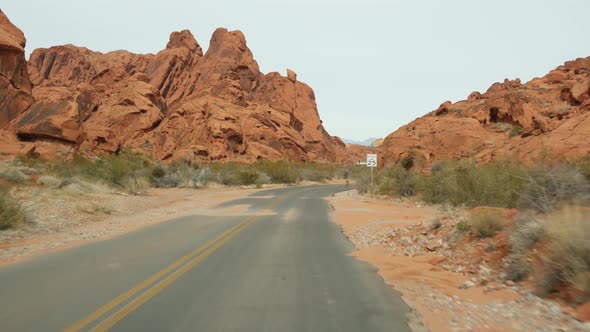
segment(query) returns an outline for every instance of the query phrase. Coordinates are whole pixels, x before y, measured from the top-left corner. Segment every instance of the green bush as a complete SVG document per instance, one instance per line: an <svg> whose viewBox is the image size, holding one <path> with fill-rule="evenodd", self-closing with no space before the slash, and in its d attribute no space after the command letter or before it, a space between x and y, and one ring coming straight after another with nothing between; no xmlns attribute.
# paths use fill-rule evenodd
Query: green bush
<svg viewBox="0 0 590 332"><path fill-rule="evenodd" d="M93 160L87 159L80 155L76 155L70 160L59 164L54 167L56 173L64 177L78 176L93 181L102 181L109 185L124 188L133 178L133 182L139 178L148 176L151 173L149 160L144 156L138 153L127 150L124 150L119 153L106 156L95 157Z"/></svg>
<svg viewBox="0 0 590 332"><path fill-rule="evenodd" d="M416 187L419 175L415 170L407 169L401 164L399 164L394 167L389 168L381 172L379 176L378 193L409 197L416 194Z"/></svg>
<svg viewBox="0 0 590 332"><path fill-rule="evenodd" d="M417 188L423 200L429 203L449 203L455 205L465 205L471 207L479 206L512 207L516 206L519 193L526 184L526 168L519 162L507 160L497 160L480 166L472 162L463 161L459 162L449 161L436 164L436 168L433 166L433 175L420 177L417 181Z"/></svg>
<svg viewBox="0 0 590 332"><path fill-rule="evenodd" d="M466 232L470 231L471 227L471 225L466 221L462 219L462 220L459 221L456 226L458 230L462 232Z"/></svg>
<svg viewBox="0 0 590 332"><path fill-rule="evenodd" d="M240 170L238 173L240 181L242 185L248 185L255 184L258 179L259 175L257 171L253 169L243 169L245 170Z"/></svg>
<svg viewBox="0 0 590 332"><path fill-rule="evenodd" d="M3 230L11 228L19 224L27 221L26 213L17 201L11 196L8 188L3 186L0 189L0 230Z"/></svg>
<svg viewBox="0 0 590 332"><path fill-rule="evenodd" d="M502 222L503 216L500 212L491 210L477 210L472 212L470 218L470 224L472 228L476 235L483 238L486 237L491 237L495 235L498 231L502 229Z"/></svg>
<svg viewBox="0 0 590 332"><path fill-rule="evenodd" d="M152 170L151 176L155 179L164 178L162 177L166 176L166 169L161 165L156 165Z"/></svg>
<svg viewBox="0 0 590 332"><path fill-rule="evenodd" d="M355 180L356 186L357 191L362 194L370 193L371 189L371 178L370 173L366 166L361 169L361 170L356 172L353 176ZM380 192L384 194L393 194L385 189L387 185L381 184L386 181L387 181L384 175L384 171L374 171L373 178L373 183L375 192Z"/></svg>
<svg viewBox="0 0 590 332"><path fill-rule="evenodd" d="M286 161L277 161L259 160L253 165L256 169L261 171L268 175L273 183L294 183L298 182L300 178L300 174L294 164Z"/></svg>
<svg viewBox="0 0 590 332"><path fill-rule="evenodd" d="M448 203L456 190L457 183L454 168L454 162L442 162L440 163L433 164L432 169L432 175L420 177L417 182L418 191L422 199L428 203L433 204Z"/></svg>

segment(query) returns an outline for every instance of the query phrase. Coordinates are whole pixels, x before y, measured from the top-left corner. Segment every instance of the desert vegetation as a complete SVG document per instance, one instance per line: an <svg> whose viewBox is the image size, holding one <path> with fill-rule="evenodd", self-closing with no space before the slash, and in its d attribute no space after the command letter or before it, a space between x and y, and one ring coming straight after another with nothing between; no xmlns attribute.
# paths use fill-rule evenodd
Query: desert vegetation
<svg viewBox="0 0 590 332"><path fill-rule="evenodd" d="M26 211L14 193L18 188L29 187L58 191L76 195L101 194L145 195L150 188L188 188L197 189L209 186L251 186L259 188L268 184L296 184L304 181L317 182L324 182L340 178L347 178L350 171L345 167L329 164L280 161L258 160L252 163L218 162L203 164L186 161L167 163L153 159L146 155L128 150L124 150L117 154L87 158L81 155L76 155L70 159L52 162L36 157L19 156L14 159L0 162L0 229L7 229L26 221ZM91 203L79 207L80 212L88 214L107 214L111 212L108 208Z"/></svg>
<svg viewBox="0 0 590 332"><path fill-rule="evenodd" d="M467 217L457 221L454 233L456 238L470 237L474 241L496 237L507 238L506 262L502 267L507 280L520 281L530 278L535 284L537 293L544 296L565 289L572 289L575 294L575 300L581 302L590 300L590 209L590 159L586 157L573 162L556 162L557 158L544 156L532 164L524 164L518 161L507 159L492 161L483 165L471 160L455 161L446 161L435 163L428 172L419 171L403 160L393 167L375 172L373 194L386 195L421 201L432 204L460 207L471 210ZM369 193L371 189L368 174L356 174L359 192ZM515 211L511 217L501 211ZM473 209L482 206L492 207Z"/></svg>
<svg viewBox="0 0 590 332"><path fill-rule="evenodd" d="M26 221L26 214L18 202L11 195L8 186L0 184L0 230L8 229Z"/></svg>

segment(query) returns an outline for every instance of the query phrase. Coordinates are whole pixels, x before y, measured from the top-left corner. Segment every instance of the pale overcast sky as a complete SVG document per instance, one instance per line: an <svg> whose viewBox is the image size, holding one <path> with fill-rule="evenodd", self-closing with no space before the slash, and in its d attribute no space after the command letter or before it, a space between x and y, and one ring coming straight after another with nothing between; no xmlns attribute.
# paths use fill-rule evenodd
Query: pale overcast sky
<svg viewBox="0 0 590 332"><path fill-rule="evenodd" d="M354 139L385 136L406 123L436 108L445 100L457 101L465 98L474 90L485 91L493 82L519 77L524 81L543 75L567 60L590 56L590 0L503 0L487 1L465 0L301 0L291 1L269 0L209 0L205 1L173 0L160 1L118 0L83 1L77 0L7 0L1 7L13 22L23 30L28 40L27 53L36 48L70 43L103 52L118 49L141 53L155 53L164 48L172 30L190 29L203 48L207 48L212 32L219 26L243 31L250 47L263 72L280 71L284 76L286 67L295 69L300 80L309 84L315 91L321 117L327 130L333 135Z"/></svg>

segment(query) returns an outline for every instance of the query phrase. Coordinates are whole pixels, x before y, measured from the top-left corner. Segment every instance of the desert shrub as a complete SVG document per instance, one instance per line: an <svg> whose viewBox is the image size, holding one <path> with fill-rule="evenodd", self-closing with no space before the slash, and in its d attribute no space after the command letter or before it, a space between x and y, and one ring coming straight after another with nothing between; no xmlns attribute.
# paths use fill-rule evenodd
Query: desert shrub
<svg viewBox="0 0 590 332"><path fill-rule="evenodd" d="M132 174L122 180L122 186L126 193L137 196L146 194L147 190L149 189L151 185L150 180L146 177L136 174Z"/></svg>
<svg viewBox="0 0 590 332"><path fill-rule="evenodd" d="M369 193L371 192L371 176L369 171L366 167L362 169L363 171L355 173L354 176L357 191L362 194ZM387 185L381 184L386 181L384 174L384 171L374 171L373 178L374 191L376 192L388 193L385 189Z"/></svg>
<svg viewBox="0 0 590 332"><path fill-rule="evenodd" d="M20 166L39 171L45 170L48 164L48 163L45 159L35 156L20 155L14 158L14 164Z"/></svg>
<svg viewBox="0 0 590 332"><path fill-rule="evenodd" d="M3 230L11 228L19 224L27 221L26 213L17 200L12 197L7 187L1 186L0 189L0 230Z"/></svg>
<svg viewBox="0 0 590 332"><path fill-rule="evenodd" d="M278 161L258 160L254 163L254 167L262 172L266 173L271 179L273 183L295 183L299 181L300 175L295 165L289 162L280 160Z"/></svg>
<svg viewBox="0 0 590 332"><path fill-rule="evenodd" d="M418 173L411 169L406 169L401 163L393 167L382 171L379 176L379 183L377 192L381 194L386 194L409 197L415 195L416 191L416 185L418 177Z"/></svg>
<svg viewBox="0 0 590 332"><path fill-rule="evenodd" d="M546 294L554 289L557 284L561 282L569 285L582 293L584 297L590 296L590 240L590 212L579 208L565 207L550 216L547 229L547 237L548 241L545 262L544 276L538 280L538 286L541 293Z"/></svg>
<svg viewBox="0 0 590 332"><path fill-rule="evenodd" d="M502 229L502 222L503 216L500 212L492 210L476 210L471 212L470 219L470 224L472 228L476 235L480 237L491 237L495 235L498 231Z"/></svg>
<svg viewBox="0 0 590 332"><path fill-rule="evenodd" d="M95 157L93 160L87 159L80 155L76 155L70 160L64 162L55 167L56 173L64 177L69 176L76 176L85 178L94 181L103 181L107 184L119 187L124 187L125 183L130 176L135 177L140 172L147 172L150 165L149 160L141 154L127 150L124 150L119 153L106 156Z"/></svg>
<svg viewBox="0 0 590 332"><path fill-rule="evenodd" d="M22 184L26 182L29 178L27 175L18 168L13 166L7 166L7 168L1 169L0 170L0 179L16 184Z"/></svg>
<svg viewBox="0 0 590 332"><path fill-rule="evenodd" d="M193 176L193 187L196 188L205 186L208 184L217 180L217 177L212 170L208 167L202 167L197 170Z"/></svg>
<svg viewBox="0 0 590 332"><path fill-rule="evenodd" d="M56 187L70 194L78 195L85 194L94 194L99 193L104 194L113 192L112 188L100 182L87 181L81 178L77 177L68 177L61 180L61 183Z"/></svg>
<svg viewBox="0 0 590 332"><path fill-rule="evenodd" d="M433 165L431 176L425 176L418 179L416 187L424 200L430 203L449 203L455 205L466 205L471 207L483 205L501 207L514 207L518 199L518 194L526 184L526 168L519 162L507 160L498 160L482 165L478 165L473 162L465 161L459 162L447 161Z"/></svg>
<svg viewBox="0 0 590 332"><path fill-rule="evenodd" d="M136 177L135 174L146 166L146 159L139 154L126 151L128 152L123 152L118 155L112 155L101 158L95 162L94 175L99 178L111 183L122 186L124 185L123 180L131 176Z"/></svg>
<svg viewBox="0 0 590 332"><path fill-rule="evenodd" d="M456 226L458 230L462 232L466 232L470 231L471 227L471 225L466 221L462 219L462 220L459 221Z"/></svg>
<svg viewBox="0 0 590 332"><path fill-rule="evenodd" d="M37 183L38 184L47 187L52 188L56 188L60 186L62 182L62 180L50 175L43 175L38 178Z"/></svg>
<svg viewBox="0 0 590 332"><path fill-rule="evenodd" d="M156 165L152 170L151 175L153 179L159 179L165 177L167 173L165 167L161 165Z"/></svg>
<svg viewBox="0 0 590 332"><path fill-rule="evenodd" d="M512 138L519 135L522 129L522 127L518 125L514 125L511 129L509 133L509 138Z"/></svg>
<svg viewBox="0 0 590 332"><path fill-rule="evenodd" d="M525 187L521 190L518 202L520 207L525 209L529 208L541 212L550 212L557 208L560 204L567 203L579 203L583 204L588 203L588 199L590 194L590 185L584 176L577 169L570 165L561 164L553 165L542 163L531 170L526 178L527 182Z"/></svg>
<svg viewBox="0 0 590 332"><path fill-rule="evenodd" d="M518 215L513 229L509 232L508 241L510 251L509 255L510 261L506 268L507 280L520 281L526 279L529 275L531 271L531 267L527 259L527 256L531 249L541 240L545 233L545 223L537 219L534 214L529 211Z"/></svg>
<svg viewBox="0 0 590 332"><path fill-rule="evenodd" d="M174 176L173 177L179 181L178 187L183 187L187 188L194 187L193 183L193 179L198 171L198 166L189 163L184 161L174 163L171 167L170 173Z"/></svg>
<svg viewBox="0 0 590 332"><path fill-rule="evenodd" d="M531 268L526 256L523 252L518 254L514 254L510 255L510 261L506 269L506 279L517 282L524 280L528 277L531 271Z"/></svg>
<svg viewBox="0 0 590 332"><path fill-rule="evenodd" d="M588 155L576 161L573 164L578 170L582 175L584 175L587 181L590 181L590 155Z"/></svg>
<svg viewBox="0 0 590 332"><path fill-rule="evenodd" d="M360 172L360 173L355 174L354 177L356 184L356 188L359 193L364 194L369 192L370 190L370 177L368 174Z"/></svg>
<svg viewBox="0 0 590 332"><path fill-rule="evenodd" d="M112 208L106 205L102 205L94 202L89 202L91 203L84 203L77 206L78 211L79 211L83 213L94 215L107 214L111 215L114 211Z"/></svg>
<svg viewBox="0 0 590 332"><path fill-rule="evenodd" d="M166 175L162 177L152 179L153 186L157 188L175 188L180 186L182 182L180 178L179 178L174 174L170 174L172 175Z"/></svg>
<svg viewBox="0 0 590 332"><path fill-rule="evenodd" d="M530 211L521 213L517 216L514 227L509 233L508 240L509 248L512 253L526 253L531 249L541 240L545 233L545 223L539 220Z"/></svg>
<svg viewBox="0 0 590 332"><path fill-rule="evenodd" d="M240 169L236 165L232 163L232 165L226 164L224 167L215 169L214 170L217 176L217 182L227 186L237 186L242 184L242 181L240 177Z"/></svg>
<svg viewBox="0 0 590 332"><path fill-rule="evenodd" d="M328 172L326 172L320 169L312 168L303 168L298 172L300 172L300 176L302 180L305 180L315 182L319 182L321 183L331 179L332 175Z"/></svg>
<svg viewBox="0 0 590 332"><path fill-rule="evenodd" d="M456 190L456 182L454 170L454 162L441 162L432 165L432 175L422 177L418 180L417 185L418 191L422 199L427 202L432 204L436 204L448 202L450 198Z"/></svg>
<svg viewBox="0 0 590 332"><path fill-rule="evenodd" d="M248 185L255 184L259 176L259 174L256 170L252 169L243 169L245 170L240 170L238 173L239 178L242 185Z"/></svg>
<svg viewBox="0 0 590 332"><path fill-rule="evenodd" d="M259 172L258 177L255 183L257 188L261 188L264 184L270 184L271 182L271 178L265 173L260 173Z"/></svg>

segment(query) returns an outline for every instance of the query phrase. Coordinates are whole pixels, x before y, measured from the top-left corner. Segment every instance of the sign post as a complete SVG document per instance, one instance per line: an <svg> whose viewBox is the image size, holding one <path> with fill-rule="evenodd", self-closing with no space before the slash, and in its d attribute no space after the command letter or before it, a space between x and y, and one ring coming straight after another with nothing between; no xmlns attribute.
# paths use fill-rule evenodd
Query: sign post
<svg viewBox="0 0 590 332"><path fill-rule="evenodd" d="M373 188L374 190L373 181L373 170L376 166L377 168L377 154L367 154L367 160L366 164L370 169L371 190L371 198L373 195Z"/></svg>

